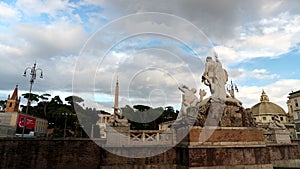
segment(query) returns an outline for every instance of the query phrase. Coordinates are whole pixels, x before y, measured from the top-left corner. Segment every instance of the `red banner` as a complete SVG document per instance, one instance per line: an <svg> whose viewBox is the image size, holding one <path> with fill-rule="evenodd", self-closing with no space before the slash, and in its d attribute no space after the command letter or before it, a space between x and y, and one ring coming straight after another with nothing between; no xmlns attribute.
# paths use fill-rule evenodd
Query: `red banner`
<svg viewBox="0 0 300 169"><path fill-rule="evenodd" d="M35 118L22 115L19 115L17 125L17 131L22 131L24 126L25 119L26 117L26 133L30 131L34 131L35 127L36 120Z"/></svg>

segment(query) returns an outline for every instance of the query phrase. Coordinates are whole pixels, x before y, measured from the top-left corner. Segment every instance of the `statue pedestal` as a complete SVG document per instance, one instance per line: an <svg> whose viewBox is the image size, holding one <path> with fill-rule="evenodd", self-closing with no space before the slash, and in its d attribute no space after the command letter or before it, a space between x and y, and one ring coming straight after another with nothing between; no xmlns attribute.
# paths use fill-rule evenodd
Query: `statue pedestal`
<svg viewBox="0 0 300 169"><path fill-rule="evenodd" d="M279 144L291 144L290 133L289 131L283 130L272 130L271 133L271 140Z"/></svg>
<svg viewBox="0 0 300 169"><path fill-rule="evenodd" d="M195 126L190 128L189 132L183 140L177 145L176 150L179 155L177 158L177 164L178 168L186 169L191 168L218 168L222 169L241 168L261 168L272 169L273 167L271 162L270 151L266 146L264 139L264 133L263 129L244 127L201 127ZM186 129L178 129L176 133L182 136L180 132L186 132Z"/></svg>
<svg viewBox="0 0 300 169"><path fill-rule="evenodd" d="M129 126L121 127L115 127L107 126L106 129L106 133L107 141L106 145L110 145L119 146L128 145L129 139L128 140L129 130L130 130Z"/></svg>
<svg viewBox="0 0 300 169"><path fill-rule="evenodd" d="M194 126L189 129L191 130L185 129L178 129L177 132L177 141L180 141L180 136L184 135L184 132L189 132L184 138L181 142L181 144L190 145L212 145L217 146L217 145L221 146L230 145L234 146L235 145L265 145L264 137L264 133L263 129L246 127L210 127L212 126L204 127Z"/></svg>

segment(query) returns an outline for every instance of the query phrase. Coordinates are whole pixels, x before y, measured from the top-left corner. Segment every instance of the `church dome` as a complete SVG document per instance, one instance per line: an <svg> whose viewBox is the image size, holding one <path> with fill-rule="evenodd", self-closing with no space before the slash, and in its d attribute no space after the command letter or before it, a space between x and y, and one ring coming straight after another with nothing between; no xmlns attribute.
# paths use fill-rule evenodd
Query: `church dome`
<svg viewBox="0 0 300 169"><path fill-rule="evenodd" d="M251 108L252 112L254 116L265 115L272 115L276 114L281 115L286 115L286 113L283 108L282 108L276 104L273 103L269 101L269 99L266 93L263 91L261 96L260 103L258 103Z"/></svg>

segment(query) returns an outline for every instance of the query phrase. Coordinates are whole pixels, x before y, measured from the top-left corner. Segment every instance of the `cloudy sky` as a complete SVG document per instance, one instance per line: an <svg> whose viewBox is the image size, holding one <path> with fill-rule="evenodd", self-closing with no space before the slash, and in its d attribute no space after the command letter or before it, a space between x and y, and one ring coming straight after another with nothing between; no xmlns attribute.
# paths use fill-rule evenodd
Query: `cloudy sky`
<svg viewBox="0 0 300 169"><path fill-rule="evenodd" d="M277 103L286 110L287 95L292 91L300 90L299 46L300 38L300 2L296 0L254 0L250 1L234 0L223 1L215 0L178 0L168 1L154 0L150 1L130 0L68 0L1 0L0 5L0 66L1 76L0 99L6 99L16 85L19 84L20 94L29 91L29 77L22 77L25 68L32 67L34 62L43 70L44 79L37 78L33 87L33 92L38 94L49 93L53 96L59 95L63 98L70 95L79 95L85 99L86 104L101 109L110 110L113 104L114 85L118 77L120 85L120 104L145 104L153 106L180 105L181 93L176 87L181 84L209 91L207 87L200 83L200 76L202 75L206 56L216 52L223 65L229 71L229 79L238 85L239 91L236 95L238 99L242 101L245 107L250 107L259 101L262 90L266 91L271 101Z"/></svg>

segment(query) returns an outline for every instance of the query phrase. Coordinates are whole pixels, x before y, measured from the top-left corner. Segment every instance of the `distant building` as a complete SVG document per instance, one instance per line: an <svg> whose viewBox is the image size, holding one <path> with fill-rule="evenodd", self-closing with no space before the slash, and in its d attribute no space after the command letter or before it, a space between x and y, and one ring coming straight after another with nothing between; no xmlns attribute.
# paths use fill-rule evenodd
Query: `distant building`
<svg viewBox="0 0 300 169"><path fill-rule="evenodd" d="M292 118L292 120L296 120L300 119L300 90L298 90L298 91L290 93L289 94L287 103L288 109L288 113Z"/></svg>
<svg viewBox="0 0 300 169"><path fill-rule="evenodd" d="M169 127L177 121L175 120L171 120L173 121L167 121L159 124L159 130L167 130L171 128Z"/></svg>
<svg viewBox="0 0 300 169"><path fill-rule="evenodd" d="M10 95L12 96L8 95L8 99L7 99L5 112L7 113L8 112L19 112L20 97L19 99L18 96L18 86L17 84L14 90L12 95Z"/></svg>
<svg viewBox="0 0 300 169"><path fill-rule="evenodd" d="M109 113L103 114L98 114L99 119L98 120L96 124L97 125L99 126L100 132L100 138L106 138L106 125L110 122L114 120L116 112L119 111L119 104L118 106L119 100L118 102L119 98L119 85L118 80L117 78L115 89L114 108L113 106L114 115L113 113L113 115Z"/></svg>
<svg viewBox="0 0 300 169"><path fill-rule="evenodd" d="M0 112L0 137L14 137L16 133L17 123L18 114L17 112L7 113L2 112L1 114Z"/></svg>
<svg viewBox="0 0 300 169"><path fill-rule="evenodd" d="M106 138L106 131L105 131L107 123L109 123L114 117L113 115L109 114L98 114L99 119L98 120L96 124L97 125L99 126L100 132L100 138Z"/></svg>
<svg viewBox="0 0 300 169"><path fill-rule="evenodd" d="M26 120L26 126L24 132L24 134L29 134L27 133L33 132L38 136L43 136L46 134L48 126L48 121L44 119L20 113L19 108L20 103L20 99L18 96L18 86L16 86L11 97L9 94L7 101L6 108L4 112L0 112L0 137L5 137L9 136L10 137L15 136L15 134L22 134L25 122L25 118Z"/></svg>
<svg viewBox="0 0 300 169"><path fill-rule="evenodd" d="M251 108L251 110L256 121L259 127L261 127L267 129L272 121L274 120L274 115L278 115L280 122L280 123L284 124L286 128L290 131L290 136L291 138L295 138L297 137L295 129L295 125L290 122L288 115L284 110L283 108L278 105L274 103L270 102L268 95L263 91L260 99L260 103L258 103Z"/></svg>
<svg viewBox="0 0 300 169"><path fill-rule="evenodd" d="M281 123L286 123L288 122L287 117L287 115L283 108L280 107L280 106L269 101L269 98L267 94L263 91L260 99L260 103L255 104L251 109L252 112L258 125L268 125L272 120L273 122L274 117L272 116L277 115L281 118L280 119Z"/></svg>
<svg viewBox="0 0 300 169"><path fill-rule="evenodd" d="M296 132L299 139L300 135L300 90L297 90L299 91L289 93L287 104L288 108L288 113L290 117L291 122L295 124L296 128Z"/></svg>

